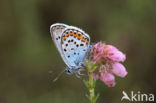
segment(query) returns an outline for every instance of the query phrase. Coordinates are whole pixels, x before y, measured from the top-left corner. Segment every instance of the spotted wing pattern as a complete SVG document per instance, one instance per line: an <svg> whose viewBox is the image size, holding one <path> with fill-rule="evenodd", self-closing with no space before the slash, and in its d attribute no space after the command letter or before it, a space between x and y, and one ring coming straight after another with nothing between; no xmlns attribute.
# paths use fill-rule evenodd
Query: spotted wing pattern
<svg viewBox="0 0 156 103"><path fill-rule="evenodd" d="M51 35L54 42L62 58L67 65L68 65L66 60L62 52L61 45L61 41L62 33L68 26L68 25L60 23L56 23L56 24L51 25L50 30Z"/></svg>
<svg viewBox="0 0 156 103"><path fill-rule="evenodd" d="M78 63L83 63L86 58L86 57L88 53L90 43L90 39L88 34L85 33L85 32L78 28L71 26L67 28L63 31L63 33L61 39L61 46L63 54L65 57L69 65L70 63L70 66L75 67L73 66L77 66L80 64Z"/></svg>

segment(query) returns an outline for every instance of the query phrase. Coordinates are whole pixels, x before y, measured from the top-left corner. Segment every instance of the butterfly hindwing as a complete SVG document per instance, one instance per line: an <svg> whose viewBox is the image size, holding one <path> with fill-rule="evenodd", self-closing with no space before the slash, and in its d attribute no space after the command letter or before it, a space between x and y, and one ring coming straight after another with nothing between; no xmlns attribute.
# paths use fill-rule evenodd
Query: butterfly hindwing
<svg viewBox="0 0 156 103"><path fill-rule="evenodd" d="M83 31L81 29L74 27L70 26L64 30L62 36L61 41L62 51L67 61L70 65L71 66L76 66L80 65L78 64L85 61L83 60L85 60L88 53L89 43L90 45L90 39L88 35L89 34L87 34Z"/></svg>

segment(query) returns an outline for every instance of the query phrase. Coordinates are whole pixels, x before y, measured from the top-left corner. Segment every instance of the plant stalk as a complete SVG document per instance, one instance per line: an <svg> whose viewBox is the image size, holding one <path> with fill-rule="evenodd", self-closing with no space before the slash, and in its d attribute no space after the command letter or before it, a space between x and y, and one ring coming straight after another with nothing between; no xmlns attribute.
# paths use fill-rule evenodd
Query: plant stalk
<svg viewBox="0 0 156 103"><path fill-rule="evenodd" d="M95 95L94 88L95 88L93 76L93 72L89 71L88 73L89 77L89 83L88 81L89 88L90 98L90 102L92 103L96 103L95 99Z"/></svg>
<svg viewBox="0 0 156 103"><path fill-rule="evenodd" d="M86 80L88 81L84 80L84 84L85 84L89 91L89 95L86 94L86 97L89 99L90 103L96 103L97 100L99 96L99 93L96 97L95 94L95 88L96 80L94 80L93 75L94 75L95 65L94 63L91 67L90 64L87 59L86 63L86 65L88 72L88 80Z"/></svg>

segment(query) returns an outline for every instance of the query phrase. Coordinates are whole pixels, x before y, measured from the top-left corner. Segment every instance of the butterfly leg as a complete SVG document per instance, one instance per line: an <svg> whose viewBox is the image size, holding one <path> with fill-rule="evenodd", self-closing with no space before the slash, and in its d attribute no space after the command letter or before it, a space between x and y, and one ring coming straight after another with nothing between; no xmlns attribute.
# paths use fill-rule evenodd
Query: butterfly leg
<svg viewBox="0 0 156 103"><path fill-rule="evenodd" d="M85 67L85 66L84 62L80 62L79 65L79 66L84 67ZM83 67L83 69L84 69L84 68Z"/></svg>
<svg viewBox="0 0 156 103"><path fill-rule="evenodd" d="M76 77L79 78L80 78L80 75L76 74Z"/></svg>
<svg viewBox="0 0 156 103"><path fill-rule="evenodd" d="M86 74L81 74L82 69L80 72L80 70L76 73L81 76L85 75Z"/></svg>
<svg viewBox="0 0 156 103"><path fill-rule="evenodd" d="M76 77L79 78L82 76L86 75L85 74L81 74L79 70L76 74Z"/></svg>
<svg viewBox="0 0 156 103"><path fill-rule="evenodd" d="M81 71L85 70L81 68L82 69L79 69L76 73L76 75L81 76L88 76L86 74L82 74Z"/></svg>

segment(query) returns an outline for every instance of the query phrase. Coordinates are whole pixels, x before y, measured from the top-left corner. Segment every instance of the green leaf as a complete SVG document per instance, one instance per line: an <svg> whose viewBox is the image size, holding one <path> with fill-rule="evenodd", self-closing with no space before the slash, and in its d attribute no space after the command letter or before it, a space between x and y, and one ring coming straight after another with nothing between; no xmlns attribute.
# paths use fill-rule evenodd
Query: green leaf
<svg viewBox="0 0 156 103"><path fill-rule="evenodd" d="M91 67L90 66L88 59L86 61L86 66L89 71Z"/></svg>
<svg viewBox="0 0 156 103"><path fill-rule="evenodd" d="M91 101L89 95L87 94L85 95L89 101Z"/></svg>
<svg viewBox="0 0 156 103"><path fill-rule="evenodd" d="M92 64L91 71L93 72L95 69L95 64Z"/></svg>
<svg viewBox="0 0 156 103"><path fill-rule="evenodd" d="M96 102L100 95L99 93L98 93L95 99L95 103Z"/></svg>

